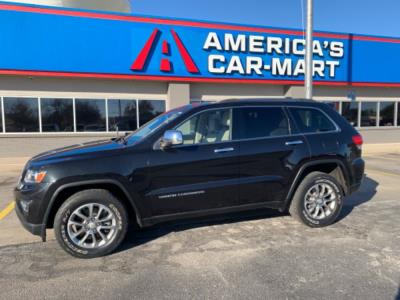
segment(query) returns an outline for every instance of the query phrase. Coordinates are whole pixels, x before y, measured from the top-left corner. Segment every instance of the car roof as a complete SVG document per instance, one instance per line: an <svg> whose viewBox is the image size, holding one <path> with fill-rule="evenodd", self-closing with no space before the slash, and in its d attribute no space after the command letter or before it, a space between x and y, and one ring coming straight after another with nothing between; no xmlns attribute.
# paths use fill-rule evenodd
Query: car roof
<svg viewBox="0 0 400 300"><path fill-rule="evenodd" d="M314 105L320 103L313 100L304 99L282 98L231 98L233 99L228 99L217 102L207 103L203 103L207 106L216 106L220 107L227 106L237 106L258 105L280 105L284 106L299 105L301 106L306 105Z"/></svg>

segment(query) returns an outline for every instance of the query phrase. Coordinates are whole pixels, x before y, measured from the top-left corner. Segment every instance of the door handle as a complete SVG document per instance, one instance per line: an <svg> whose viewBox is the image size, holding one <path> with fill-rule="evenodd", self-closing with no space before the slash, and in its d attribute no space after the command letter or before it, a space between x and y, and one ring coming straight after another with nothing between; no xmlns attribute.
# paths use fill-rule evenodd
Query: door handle
<svg viewBox="0 0 400 300"><path fill-rule="evenodd" d="M289 141L284 144L287 146L298 145L303 144L303 141L301 140L297 140L293 141Z"/></svg>
<svg viewBox="0 0 400 300"><path fill-rule="evenodd" d="M216 149L215 148L214 153L222 153L234 151L234 148L232 147L228 147L230 148L226 148Z"/></svg>

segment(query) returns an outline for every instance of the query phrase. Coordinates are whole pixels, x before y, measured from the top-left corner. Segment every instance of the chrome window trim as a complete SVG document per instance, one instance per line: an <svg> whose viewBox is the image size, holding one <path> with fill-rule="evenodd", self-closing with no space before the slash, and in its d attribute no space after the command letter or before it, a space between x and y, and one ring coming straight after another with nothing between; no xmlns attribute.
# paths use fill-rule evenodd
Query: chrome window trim
<svg viewBox="0 0 400 300"><path fill-rule="evenodd" d="M212 145L217 145L235 142L255 141L260 140L275 139L280 138L301 137L309 135L322 134L328 134L341 132L340 128L324 111L319 108L314 107L310 106L288 105L245 105L243 106L232 106L212 108L208 108L195 113L184 120L175 126L174 126L173 130L175 130L184 123L193 117L201 113L208 111L216 110L229 109L232 111L232 130L233 128L233 109L238 108L260 108L277 107L282 109L287 119L289 126L289 130L290 134L286 135L262 137L243 139L238 139L220 142L212 143L202 143L186 145L182 145L174 146L173 148L191 147L195 146ZM324 114L333 124L337 130L323 132L303 133L291 133L291 120L287 114L285 110L292 107L299 108L306 108L318 110ZM156 144L160 143L158 139L155 143Z"/></svg>

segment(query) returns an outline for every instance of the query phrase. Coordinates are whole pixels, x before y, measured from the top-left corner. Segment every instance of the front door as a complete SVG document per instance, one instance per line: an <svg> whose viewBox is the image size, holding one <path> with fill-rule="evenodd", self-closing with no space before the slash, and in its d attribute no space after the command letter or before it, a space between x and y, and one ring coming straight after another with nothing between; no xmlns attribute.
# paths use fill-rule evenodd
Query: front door
<svg viewBox="0 0 400 300"><path fill-rule="evenodd" d="M147 172L149 181L149 187L144 197L150 205L153 216L167 215L229 207L237 205L238 199L238 190L239 168L238 164L239 142L232 142L232 109L210 109L196 114L175 128L183 133L184 144L163 150L157 148L151 153Z"/></svg>

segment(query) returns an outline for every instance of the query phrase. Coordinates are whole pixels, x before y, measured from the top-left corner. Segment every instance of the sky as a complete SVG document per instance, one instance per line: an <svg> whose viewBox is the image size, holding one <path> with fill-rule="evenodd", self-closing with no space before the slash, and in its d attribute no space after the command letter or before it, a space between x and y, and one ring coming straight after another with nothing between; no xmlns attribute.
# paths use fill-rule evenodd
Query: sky
<svg viewBox="0 0 400 300"><path fill-rule="evenodd" d="M300 29L304 28L303 24L302 9L306 4L307 0L130 0L133 13L149 15L202 20L277 27ZM314 29L324 31L400 37L400 0L314 0Z"/></svg>

